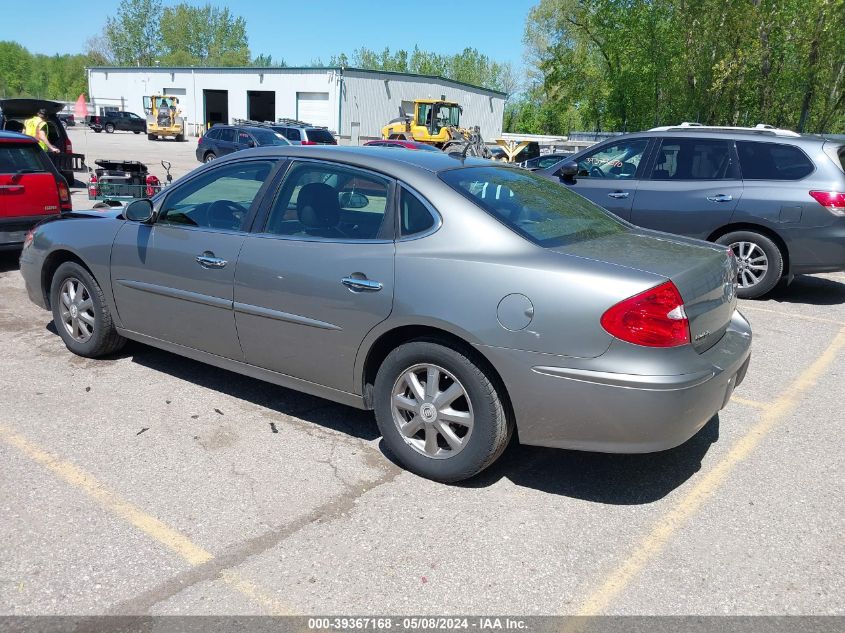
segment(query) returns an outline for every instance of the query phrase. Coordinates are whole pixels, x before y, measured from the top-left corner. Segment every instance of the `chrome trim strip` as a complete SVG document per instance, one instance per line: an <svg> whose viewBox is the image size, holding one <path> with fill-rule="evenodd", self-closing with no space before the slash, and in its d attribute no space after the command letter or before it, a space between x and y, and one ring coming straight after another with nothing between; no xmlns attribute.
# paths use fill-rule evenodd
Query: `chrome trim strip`
<svg viewBox="0 0 845 633"><path fill-rule="evenodd" d="M136 290L148 292L162 296L178 299L225 309L232 309L233 300L226 299L189 291L157 285L139 281L122 279L117 279L116 282L123 286Z"/></svg>
<svg viewBox="0 0 845 633"><path fill-rule="evenodd" d="M692 374L670 375L641 375L594 371L562 367L540 366L535 366L531 369L536 373L553 377L616 387L655 391L666 391L688 389L705 383L716 375L714 370L706 370Z"/></svg>
<svg viewBox="0 0 845 633"><path fill-rule="evenodd" d="M244 303L234 302L234 310L244 314L278 320L321 329L341 331L341 327L333 324L302 316Z"/></svg>

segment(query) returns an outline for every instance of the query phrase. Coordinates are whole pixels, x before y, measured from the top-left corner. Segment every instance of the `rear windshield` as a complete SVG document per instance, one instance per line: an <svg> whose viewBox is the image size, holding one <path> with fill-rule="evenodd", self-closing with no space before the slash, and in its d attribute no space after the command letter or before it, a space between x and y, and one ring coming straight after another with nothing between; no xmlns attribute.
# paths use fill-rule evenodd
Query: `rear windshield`
<svg viewBox="0 0 845 633"><path fill-rule="evenodd" d="M444 171L439 174L442 180L522 236L543 247L553 247L571 244L629 231L626 225L596 205L567 188L524 170L491 166L487 167L473 167Z"/></svg>
<svg viewBox="0 0 845 633"><path fill-rule="evenodd" d="M320 129L309 129L307 132L308 140L319 143L333 144L336 142L333 136L328 130Z"/></svg>
<svg viewBox="0 0 845 633"><path fill-rule="evenodd" d="M754 180L797 180L803 178L813 172L814 166L811 160L797 147L785 144L745 141L737 141L737 148L743 179Z"/></svg>
<svg viewBox="0 0 845 633"><path fill-rule="evenodd" d="M252 133L259 145L265 146L266 145L289 145L290 143L279 133L268 130L253 130Z"/></svg>
<svg viewBox="0 0 845 633"><path fill-rule="evenodd" d="M29 143L6 143L0 145L0 173L8 174L13 173L21 173L44 172L48 171L43 153L36 145Z"/></svg>

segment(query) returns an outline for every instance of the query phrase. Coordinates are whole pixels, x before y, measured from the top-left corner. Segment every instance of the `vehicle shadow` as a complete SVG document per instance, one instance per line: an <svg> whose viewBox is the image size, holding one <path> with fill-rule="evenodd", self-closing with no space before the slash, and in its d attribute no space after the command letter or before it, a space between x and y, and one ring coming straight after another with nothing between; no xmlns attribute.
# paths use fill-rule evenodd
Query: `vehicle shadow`
<svg viewBox="0 0 845 633"><path fill-rule="evenodd" d="M16 250L17 251L0 251L0 272L7 272L19 269L19 264L20 252Z"/></svg>
<svg viewBox="0 0 845 633"><path fill-rule="evenodd" d="M603 504L622 505L648 504L663 498L700 470L702 460L712 445L718 441L720 420L717 414L691 439L676 448L656 453L630 455L595 453L525 446L513 441L499 461L475 478L456 485L473 488L488 487L504 477L517 485L545 492Z"/></svg>
<svg viewBox="0 0 845 633"><path fill-rule="evenodd" d="M798 276L787 288L778 288L765 298L781 303L799 303L815 305L836 305L845 303L845 279L839 280L826 277L806 275Z"/></svg>
<svg viewBox="0 0 845 633"><path fill-rule="evenodd" d="M133 362L151 369L271 410L281 414L290 416L367 441L377 439L380 435L372 412L360 410L215 367L155 348L130 341L127 345L115 358L130 357Z"/></svg>
<svg viewBox="0 0 845 633"><path fill-rule="evenodd" d="M632 455L592 453L521 445L514 439L497 462L474 478L453 485L465 488L486 488L505 478L517 485L545 492L604 504L621 505L647 504L659 500L681 485L700 469L702 460L710 448L719 438L719 418L717 414L695 436L679 447L656 453ZM238 374L138 343L131 341L111 359L127 358L142 366L255 405L366 441L377 440L380 436L373 413L356 409ZM385 458L397 463L382 441L377 444ZM46 329L58 335L51 321Z"/></svg>

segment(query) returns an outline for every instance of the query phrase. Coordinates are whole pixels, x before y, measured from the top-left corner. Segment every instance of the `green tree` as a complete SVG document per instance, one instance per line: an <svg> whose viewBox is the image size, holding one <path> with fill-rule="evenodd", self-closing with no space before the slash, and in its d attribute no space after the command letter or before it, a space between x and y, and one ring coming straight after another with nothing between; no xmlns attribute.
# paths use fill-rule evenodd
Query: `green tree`
<svg viewBox="0 0 845 633"><path fill-rule="evenodd" d="M232 15L228 8L219 8L208 4L200 7L194 7L183 2L172 7L164 8L160 23L161 45L161 63L167 65L247 66L251 60L246 32L246 23L244 18Z"/></svg>
<svg viewBox="0 0 845 633"><path fill-rule="evenodd" d="M119 65L152 65L159 59L160 33L160 21L163 13L162 0L123 0L117 11L117 16L107 18L104 30L104 36L109 48L113 53L115 62Z"/></svg>

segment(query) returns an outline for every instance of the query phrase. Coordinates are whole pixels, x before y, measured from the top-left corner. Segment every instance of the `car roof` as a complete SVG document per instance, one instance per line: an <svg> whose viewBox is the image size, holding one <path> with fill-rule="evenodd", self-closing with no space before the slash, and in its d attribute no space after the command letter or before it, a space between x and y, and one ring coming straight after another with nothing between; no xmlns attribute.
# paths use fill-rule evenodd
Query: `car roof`
<svg viewBox="0 0 845 633"><path fill-rule="evenodd" d="M0 131L0 142L9 141L7 142L24 143L31 143L35 145L36 141L33 137L19 133L10 131Z"/></svg>
<svg viewBox="0 0 845 633"><path fill-rule="evenodd" d="M823 136L806 134L784 134L768 129L703 127L692 127L682 128L678 126L658 128L611 137L607 141L617 140L631 136L644 137L677 138L706 138L751 140L759 142L764 142L805 145L822 143L826 140Z"/></svg>
<svg viewBox="0 0 845 633"><path fill-rule="evenodd" d="M435 172L465 166L502 166L504 163L497 163L484 159L469 157L463 160L442 152L399 152L382 147L364 146L292 146L267 146L238 151L215 161L218 165L222 160L235 160L247 157L276 156L295 158L309 158L339 162L363 168L372 168L398 177L408 169Z"/></svg>

